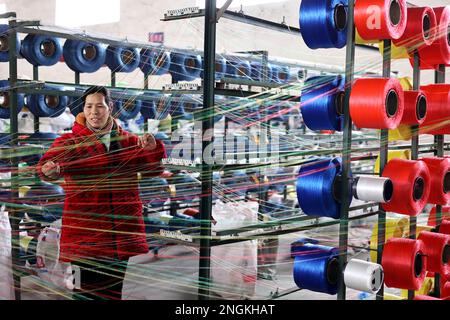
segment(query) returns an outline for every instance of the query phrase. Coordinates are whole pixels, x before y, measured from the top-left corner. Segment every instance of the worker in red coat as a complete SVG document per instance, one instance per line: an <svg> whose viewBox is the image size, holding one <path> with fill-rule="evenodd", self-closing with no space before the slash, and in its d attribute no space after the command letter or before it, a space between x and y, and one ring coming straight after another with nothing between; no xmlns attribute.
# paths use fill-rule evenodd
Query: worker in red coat
<svg viewBox="0 0 450 320"><path fill-rule="evenodd" d="M64 177L65 198L60 245L60 261L72 263L80 268L81 289L74 290L74 299L121 299L122 285L129 257L149 252L149 248L146 239L145 228L138 188L138 172L143 177L159 176L162 172L161 159L166 157L164 145L150 134L145 134L141 137L128 133L119 126L112 116L112 104L108 90L104 87L93 86L87 89L82 96L83 112L77 115L72 131L56 139L51 147L42 157L37 167L38 173L43 180L56 180Z"/></svg>

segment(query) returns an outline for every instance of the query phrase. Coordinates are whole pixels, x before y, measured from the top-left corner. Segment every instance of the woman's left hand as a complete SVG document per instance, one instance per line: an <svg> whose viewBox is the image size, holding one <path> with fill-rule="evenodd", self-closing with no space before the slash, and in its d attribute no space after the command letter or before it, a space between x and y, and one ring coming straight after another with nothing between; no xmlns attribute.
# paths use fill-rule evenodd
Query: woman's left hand
<svg viewBox="0 0 450 320"><path fill-rule="evenodd" d="M156 148L156 141L153 135L147 133L140 137L139 136L138 145L138 146L144 149L145 150L152 150Z"/></svg>

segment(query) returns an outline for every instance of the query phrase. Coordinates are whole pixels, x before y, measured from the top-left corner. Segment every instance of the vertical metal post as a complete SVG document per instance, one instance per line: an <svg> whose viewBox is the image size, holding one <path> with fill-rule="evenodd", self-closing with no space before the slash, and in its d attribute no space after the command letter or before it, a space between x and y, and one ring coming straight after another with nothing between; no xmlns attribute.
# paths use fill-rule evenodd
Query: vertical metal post
<svg viewBox="0 0 450 320"><path fill-rule="evenodd" d="M116 72L112 71L111 74L111 87L116 87Z"/></svg>
<svg viewBox="0 0 450 320"><path fill-rule="evenodd" d="M203 80L204 88L202 116L202 150L204 151L208 147L212 140L212 134L205 138L205 132L212 130L214 126L213 118L214 116L214 94L215 72L216 25L216 0L205 0L205 27L204 50L204 78ZM204 157L202 157L202 169L201 173L202 189L200 208L201 223L200 238L199 284L198 291L199 299L204 300L209 299L210 285L210 261L211 249L210 245L211 229L212 197L212 166L206 162Z"/></svg>
<svg viewBox="0 0 450 320"><path fill-rule="evenodd" d="M17 33L15 27L16 21L15 17L9 21L9 38L8 42L9 46L9 81L10 87L9 91L10 123L10 143L11 147L16 148L18 144L18 101L17 78L17 52L16 41ZM9 207L8 210L11 227L12 265L15 299L17 300L21 300L21 285L20 281L21 275L21 271L15 268L19 266L20 252L20 247L19 224L20 220L19 213L15 207ZM11 179L11 202L16 204L19 198L18 171L18 166L19 160L15 151L11 159L12 166Z"/></svg>
<svg viewBox="0 0 450 320"><path fill-rule="evenodd" d="M348 185L350 181L351 159L352 122L350 114L350 97L354 75L355 45L354 7L355 0L349 0L348 7L347 35L346 58L345 81L345 98L343 110L344 114L343 148L342 159L342 184L340 197L341 199L340 214L339 247L340 252L339 257L339 269L343 271L347 262L348 236L348 221L350 201ZM346 287L342 276L339 281L338 300L346 300Z"/></svg>
<svg viewBox="0 0 450 320"><path fill-rule="evenodd" d="M385 241L386 215L386 213L380 204L379 208L378 223L378 233L377 237L378 241L377 248L377 263L381 265L381 259ZM380 132L380 168L379 175L381 176L388 159L388 130L383 128ZM391 40L384 40L383 61L383 74L382 72L384 78L389 78L391 71ZM384 300L384 286L382 286L376 297L377 300Z"/></svg>
<svg viewBox="0 0 450 320"><path fill-rule="evenodd" d="M149 87L149 81L148 76L149 78L148 74L145 74L144 77L144 89L146 89L146 91ZM144 125L143 129L144 133L147 133L148 131L148 121L149 119L145 117L144 118Z"/></svg>
<svg viewBox="0 0 450 320"><path fill-rule="evenodd" d="M40 129L39 120L39 116L37 115L33 115L34 117L34 132L37 133L38 133ZM34 65L33 68L33 79L34 81L38 81L39 79L39 67ZM26 102L29 103L29 101Z"/></svg>
<svg viewBox="0 0 450 320"><path fill-rule="evenodd" d="M411 155L411 160L418 160L419 133L419 125L415 125L411 127L412 134ZM413 90L418 91L420 88L420 62L419 55L416 50L414 53L413 79ZM417 227L417 216L409 216L409 239L416 239ZM415 292L414 290L408 290L408 299L411 300L414 298Z"/></svg>
<svg viewBox="0 0 450 320"><path fill-rule="evenodd" d="M444 135L437 135L434 137L435 143L435 156L440 157L444 157ZM438 70L435 71L435 83L437 84L441 83L445 83L445 74L446 70L445 65L440 65ZM437 273L435 273L435 296L440 298L440 275ZM442 221L442 206L437 204L436 209L436 226L440 225Z"/></svg>
<svg viewBox="0 0 450 320"><path fill-rule="evenodd" d="M80 84L80 74L79 72L75 72L75 84L78 84L76 85Z"/></svg>
<svg viewBox="0 0 450 320"><path fill-rule="evenodd" d="M144 89L148 89L149 87L149 80L148 76L149 78L148 74L145 74L144 77Z"/></svg>

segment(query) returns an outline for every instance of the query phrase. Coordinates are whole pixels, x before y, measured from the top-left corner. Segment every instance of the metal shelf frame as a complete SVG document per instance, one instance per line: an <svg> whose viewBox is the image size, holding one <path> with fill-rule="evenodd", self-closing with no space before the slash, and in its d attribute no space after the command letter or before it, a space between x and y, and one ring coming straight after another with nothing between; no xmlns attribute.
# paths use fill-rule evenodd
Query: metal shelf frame
<svg viewBox="0 0 450 320"><path fill-rule="evenodd" d="M343 271L347 262L349 221L378 216L378 259L380 264L385 236L386 214L378 204L372 203L351 207L348 198L351 165L352 161L360 161L361 157L354 154L363 154L367 161L374 158L373 152L380 152L380 176L387 161L388 147L388 130L381 130L378 147L352 147L352 122L349 110L351 87L354 79L355 57L356 47L366 47L371 50L379 50L371 46L355 44L354 10L355 0L349 0L348 15L348 34L346 51L344 120L344 129L342 135L342 148L314 150L279 152L285 158L281 164L289 166L297 166L315 160L310 158L291 159L287 157L328 156L342 153L343 163L341 202L341 216L339 220L308 216L298 216L245 226L237 229L220 231L212 235L211 227L213 171L224 169L235 170L253 168L260 168L267 165L255 164L212 165L204 162L195 167L185 166L166 165L167 169L194 171L200 172L201 181L200 216L200 227L190 229L194 241L190 244L200 246L199 261L198 297L201 301L210 299L211 271L210 266L211 247L224 244L249 240L243 235L250 231L263 228L263 232L250 234L252 239L280 235L333 225L339 225L339 265ZM215 101L219 95L248 97L260 99L274 94L270 91L262 93L250 91L224 89L216 83L215 74L216 40L216 27L220 16L229 19L278 31L299 34L299 29L246 15L216 8L216 0L205 0L205 9L197 16L205 19L204 29L205 33L203 52L194 51L204 57L204 79L199 91L168 91L148 89L148 77L144 77L144 88L116 88L115 73L111 72L111 89L137 91L142 93L180 95L202 95L203 107L200 113L202 121L202 134L214 127ZM44 82L39 81L38 67L33 67L33 81L17 79L17 59L15 39L18 33L30 33L51 35L68 39L84 40L93 40L113 45L146 48L166 49L146 44L95 37L82 33L61 32L40 26L39 22L17 22L15 13L0 15L9 19L10 30L9 45L10 51L9 70L11 117L11 134L10 145L14 151L18 147L19 137L17 113L18 93L37 93L53 95L81 96L81 92L48 90L42 88ZM444 136L436 136L434 143L419 145L417 130L412 140L412 145L404 145L390 146L392 150L412 149L413 157L417 158L420 153L433 153L442 157L444 150L450 150L450 145L444 144ZM14 267L19 265L19 208L9 208L12 231L12 254ZM384 41L383 64L383 77L391 77L391 41ZM240 81L233 79L224 79L219 84L225 83L272 88L274 85L267 82ZM14 268L15 300L21 300L20 279L23 271ZM12 199L18 199L18 170L13 170L11 178ZM289 85L273 89L280 90L278 99L297 101L298 96L288 94ZM80 83L80 74L75 72L74 83L48 82L44 83L80 88L88 87ZM337 299L346 300L346 287L341 276ZM445 83L445 66L441 67L436 73L436 83ZM414 68L414 88L418 88L420 83L420 73L417 62ZM348 213L363 209L372 209L372 212L352 216ZM161 240L188 245L186 241L177 240L160 236ZM19 159L13 154L9 156L13 167L18 167ZM212 140L202 140L202 152L211 144ZM273 295L279 297L302 289L298 288ZM410 225L411 234L415 234L416 222L411 218ZM441 207L437 206L437 224L442 220ZM192 54L194 50L173 49L171 51ZM39 132L39 118L35 116L34 131ZM158 98L142 94L141 100L154 100ZM376 299L383 299L382 288ZM261 61L258 57L252 61ZM167 21L176 19L162 19ZM269 62L266 55L265 62ZM135 97L135 93L128 96Z"/></svg>

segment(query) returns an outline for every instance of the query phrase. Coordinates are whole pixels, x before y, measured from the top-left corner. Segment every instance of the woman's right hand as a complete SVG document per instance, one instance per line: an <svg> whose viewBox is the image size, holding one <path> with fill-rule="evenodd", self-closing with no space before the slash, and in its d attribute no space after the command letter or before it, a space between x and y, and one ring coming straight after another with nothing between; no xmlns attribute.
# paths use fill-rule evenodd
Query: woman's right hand
<svg viewBox="0 0 450 320"><path fill-rule="evenodd" d="M41 169L43 174L48 177L53 178L58 177L60 173L60 165L52 161L47 161L42 167Z"/></svg>

